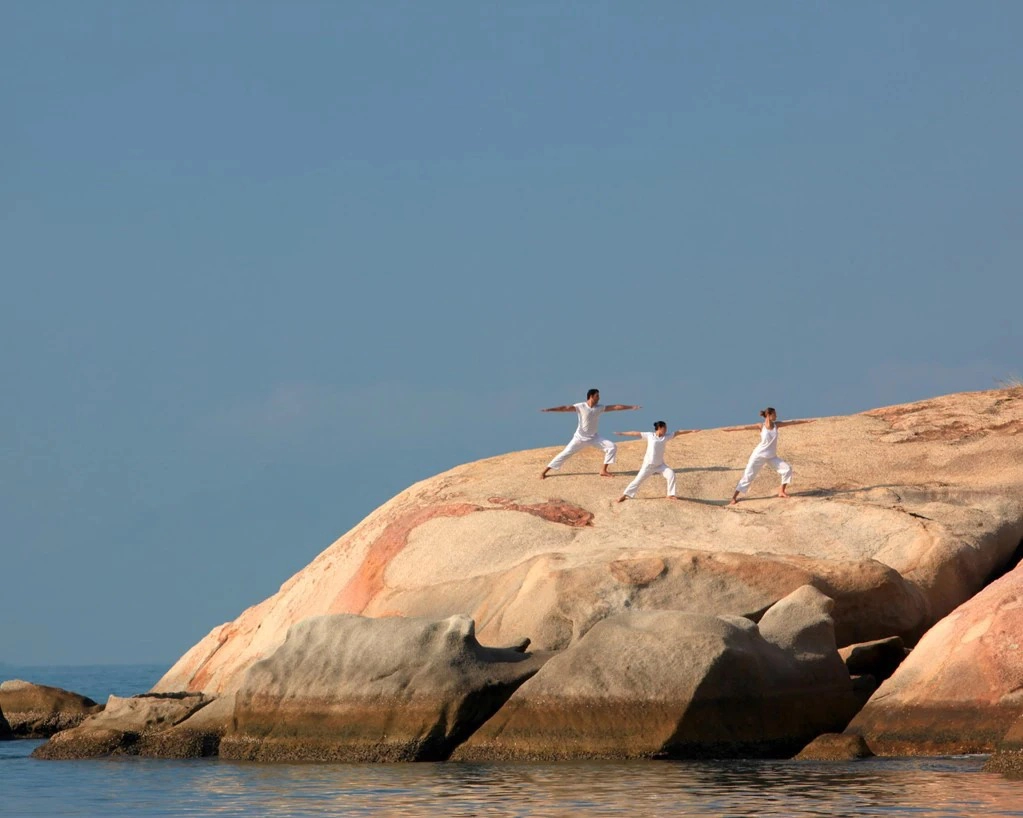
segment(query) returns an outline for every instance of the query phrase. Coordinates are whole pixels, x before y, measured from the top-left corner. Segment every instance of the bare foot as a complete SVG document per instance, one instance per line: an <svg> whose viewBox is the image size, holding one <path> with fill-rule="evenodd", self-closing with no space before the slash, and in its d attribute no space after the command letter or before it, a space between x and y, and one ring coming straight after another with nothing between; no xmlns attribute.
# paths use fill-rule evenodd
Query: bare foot
<svg viewBox="0 0 1023 818"><path fill-rule="evenodd" d="M615 476L611 473L607 471L601 471L600 473L599 471L599 476L604 477L613 477Z"/></svg>
<svg viewBox="0 0 1023 818"><path fill-rule="evenodd" d="M729 503L728 504L729 506L733 506L738 504L738 498L733 497Z"/></svg>
<svg viewBox="0 0 1023 818"><path fill-rule="evenodd" d="M627 495L623 495L616 501L619 503L625 502L628 499Z"/></svg>
<svg viewBox="0 0 1023 818"><path fill-rule="evenodd" d="M542 480L546 478L547 474L550 469L547 467L541 472L540 479Z"/></svg>
<svg viewBox="0 0 1023 818"><path fill-rule="evenodd" d="M777 496L781 498L789 498L789 496L785 491L781 491Z"/></svg>

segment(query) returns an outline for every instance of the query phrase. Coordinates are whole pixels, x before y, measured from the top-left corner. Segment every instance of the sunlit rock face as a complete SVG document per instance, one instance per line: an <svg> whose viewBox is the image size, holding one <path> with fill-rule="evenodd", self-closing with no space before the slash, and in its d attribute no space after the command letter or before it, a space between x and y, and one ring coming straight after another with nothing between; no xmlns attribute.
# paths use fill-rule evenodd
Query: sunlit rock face
<svg viewBox="0 0 1023 818"><path fill-rule="evenodd" d="M810 584L832 598L835 635L839 646L899 635L910 646L931 626L977 592L1011 556L1023 536L1023 389L960 394L780 429L779 452L795 469L790 500L776 499L777 476L765 469L754 483L747 499L731 509L725 505L759 435L712 429L668 442L666 460L677 470L679 501L666 501L659 476L643 484L635 501L615 502L642 462L642 443L622 443L613 479L598 478L599 452L582 452L542 482L537 476L558 448L516 452L464 465L414 485L377 509L283 585L279 592L212 631L171 667L154 691L236 692L252 664L273 654L291 626L307 618L329 614L446 618L457 614L472 617L480 642L497 646L531 638L533 650L564 650L600 622L628 611L673 611L758 618L772 605L801 586ZM686 423L666 406L657 412L680 426ZM608 415L602 420L609 432L620 417Z"/></svg>

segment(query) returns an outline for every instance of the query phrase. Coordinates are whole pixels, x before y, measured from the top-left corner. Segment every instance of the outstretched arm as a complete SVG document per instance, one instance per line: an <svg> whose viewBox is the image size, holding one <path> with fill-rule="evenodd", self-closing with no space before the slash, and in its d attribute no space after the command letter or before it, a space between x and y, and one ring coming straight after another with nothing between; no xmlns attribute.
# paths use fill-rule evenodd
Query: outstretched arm
<svg viewBox="0 0 1023 818"><path fill-rule="evenodd" d="M756 430L760 429L762 426L762 424L753 424L745 426L731 427L722 429L719 431L728 432L734 432Z"/></svg>
<svg viewBox="0 0 1023 818"><path fill-rule="evenodd" d="M623 431L613 433L619 436L630 437L641 437L643 433L636 431Z"/></svg>
<svg viewBox="0 0 1023 818"><path fill-rule="evenodd" d="M638 410L643 407L636 405L629 405L615 404L605 406L605 412L615 411Z"/></svg>
<svg viewBox="0 0 1023 818"><path fill-rule="evenodd" d="M575 411L574 405L566 405L562 406L540 409L541 412L568 412Z"/></svg>
<svg viewBox="0 0 1023 818"><path fill-rule="evenodd" d="M690 429L688 430L676 430L672 436L672 438L678 437L678 436L697 432L702 430L694 429Z"/></svg>
<svg viewBox="0 0 1023 818"><path fill-rule="evenodd" d="M775 424L780 427L785 426L790 426L806 424L815 422L816 419L798 419L800 420L779 421Z"/></svg>

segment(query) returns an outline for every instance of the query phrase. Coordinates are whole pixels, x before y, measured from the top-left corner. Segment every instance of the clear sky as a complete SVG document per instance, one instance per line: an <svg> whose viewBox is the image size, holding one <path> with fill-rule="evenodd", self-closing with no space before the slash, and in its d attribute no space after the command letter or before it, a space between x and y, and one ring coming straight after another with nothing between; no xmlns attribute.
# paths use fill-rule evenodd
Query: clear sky
<svg viewBox="0 0 1023 818"><path fill-rule="evenodd" d="M565 444L575 426L571 416L538 414L540 407L575 402L596 385L607 402L642 403L626 425L715 426L754 422L765 403L787 418L839 414L956 391L988 388L1021 371L1023 282L1023 4L1008 2L849 3L761 2L180 2L11 0L0 5L0 579L0 661L11 663L171 662L212 628L267 596L361 518L408 484L460 463L511 450Z"/></svg>

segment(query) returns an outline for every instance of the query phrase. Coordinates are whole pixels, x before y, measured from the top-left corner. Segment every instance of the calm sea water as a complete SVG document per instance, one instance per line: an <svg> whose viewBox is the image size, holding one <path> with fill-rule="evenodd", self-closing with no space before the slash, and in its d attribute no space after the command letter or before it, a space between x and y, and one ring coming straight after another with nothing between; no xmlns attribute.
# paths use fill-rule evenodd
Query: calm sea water
<svg viewBox="0 0 1023 818"><path fill-rule="evenodd" d="M983 757L869 760L853 763L739 762L696 763L680 762L517 764L263 765L204 760L174 761L128 758L69 762L37 761L28 757L38 741L0 742L0 816L246 816L608 816L914 816L1023 816L1023 782L981 772ZM107 694L129 695L149 689L164 667L15 668L0 665L0 676L58 685L104 701Z"/></svg>

